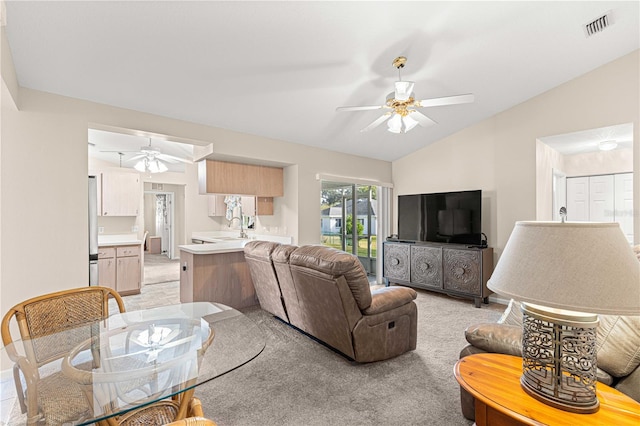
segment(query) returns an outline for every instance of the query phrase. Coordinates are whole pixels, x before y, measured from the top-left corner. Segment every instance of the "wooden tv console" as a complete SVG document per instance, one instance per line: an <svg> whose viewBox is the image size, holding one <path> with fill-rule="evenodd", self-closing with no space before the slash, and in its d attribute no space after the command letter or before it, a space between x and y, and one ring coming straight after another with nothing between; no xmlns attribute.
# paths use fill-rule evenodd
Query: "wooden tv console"
<svg viewBox="0 0 640 426"><path fill-rule="evenodd" d="M383 245L383 274L387 284L399 284L473 299L477 308L481 306L481 302L488 303L488 296L492 293L487 287L487 282L493 271L493 248L477 248L459 244L386 241Z"/></svg>

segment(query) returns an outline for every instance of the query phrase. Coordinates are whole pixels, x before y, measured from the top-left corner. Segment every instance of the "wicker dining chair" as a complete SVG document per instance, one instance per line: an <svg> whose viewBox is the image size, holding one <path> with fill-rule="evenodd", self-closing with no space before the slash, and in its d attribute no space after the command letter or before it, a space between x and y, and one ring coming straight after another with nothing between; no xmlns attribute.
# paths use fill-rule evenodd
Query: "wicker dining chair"
<svg viewBox="0 0 640 426"><path fill-rule="evenodd" d="M27 412L27 424L32 425L44 422L48 425L58 425L90 415L91 409L83 392L78 384L69 379L60 371L47 375L41 367L62 358L77 345L90 337L94 327L82 326L109 317L109 297L114 298L121 313L125 311L124 303L118 293L109 288L96 286L65 290L32 298L16 305L5 314L1 324L1 334L3 343L9 356L14 363L13 371L19 404L23 413ZM14 345L10 330L13 318L16 321L25 355L19 354ZM55 333L69 329L68 339L57 338ZM21 375L27 384L23 390L21 383Z"/></svg>
<svg viewBox="0 0 640 426"><path fill-rule="evenodd" d="M212 420L205 418L201 405L201 402L198 398L194 397L189 401L189 409L188 413L189 417L181 420L171 422L166 424L165 426L217 426L217 424Z"/></svg>
<svg viewBox="0 0 640 426"><path fill-rule="evenodd" d="M169 426L184 426L188 425L199 426L216 426L216 423L209 419L204 418L204 414L201 405L201 401L196 397L192 397L188 404L187 417L180 420L175 420L178 412L178 405L172 401L162 401L154 403L146 407L124 415L119 417L116 423L119 426L159 426L164 425Z"/></svg>

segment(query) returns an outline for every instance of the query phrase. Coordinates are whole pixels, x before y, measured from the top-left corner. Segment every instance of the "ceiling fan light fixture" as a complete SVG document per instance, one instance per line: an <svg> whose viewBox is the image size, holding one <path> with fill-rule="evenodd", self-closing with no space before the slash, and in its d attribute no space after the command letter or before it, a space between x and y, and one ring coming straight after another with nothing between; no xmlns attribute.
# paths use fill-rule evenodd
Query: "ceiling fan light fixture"
<svg viewBox="0 0 640 426"><path fill-rule="evenodd" d="M155 173L160 173L168 171L168 167L164 163L157 159L150 159L145 157L139 161L134 165L134 169L142 173L146 172Z"/></svg>
<svg viewBox="0 0 640 426"><path fill-rule="evenodd" d="M134 169L142 173L146 172L147 166L146 164L147 160L146 158L144 159L142 159L139 161L134 165Z"/></svg>
<svg viewBox="0 0 640 426"><path fill-rule="evenodd" d="M601 151L609 151L615 149L617 146L617 142L614 140L607 140L599 142L598 147Z"/></svg>
<svg viewBox="0 0 640 426"><path fill-rule="evenodd" d="M394 114L391 119L387 120L388 130L390 132L395 133L397 134L402 133L402 128L403 124L402 121L402 117L398 114Z"/></svg>
<svg viewBox="0 0 640 426"><path fill-rule="evenodd" d="M168 169L166 165L157 159L154 159L148 162L148 171L151 173L159 173L166 172Z"/></svg>
<svg viewBox="0 0 640 426"><path fill-rule="evenodd" d="M398 101L406 101L412 97L414 85L414 82L408 81L395 81L395 99Z"/></svg>
<svg viewBox="0 0 640 426"><path fill-rule="evenodd" d="M407 116L402 117L402 119L404 126L404 131L405 133L409 131L415 127L415 126L420 123L409 115L405 115Z"/></svg>

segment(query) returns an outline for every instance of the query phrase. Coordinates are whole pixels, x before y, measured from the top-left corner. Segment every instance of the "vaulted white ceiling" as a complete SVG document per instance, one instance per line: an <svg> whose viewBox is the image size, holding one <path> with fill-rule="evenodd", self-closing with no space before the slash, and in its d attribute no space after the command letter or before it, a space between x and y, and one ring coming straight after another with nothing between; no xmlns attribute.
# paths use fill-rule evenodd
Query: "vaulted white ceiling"
<svg viewBox="0 0 640 426"><path fill-rule="evenodd" d="M19 82L24 87L311 146L392 161L640 48L640 2L579 1L561 2L345 2L256 2L232 1L50 2L6 1L7 33ZM387 132L384 125L364 134L359 131L379 116L379 111L335 112L337 106L383 104L399 75L391 61L400 54L409 58L401 77L415 82L416 98L421 99L474 92L476 103L422 110L439 124L398 135ZM610 10L614 23L602 32L587 38L582 26Z"/></svg>

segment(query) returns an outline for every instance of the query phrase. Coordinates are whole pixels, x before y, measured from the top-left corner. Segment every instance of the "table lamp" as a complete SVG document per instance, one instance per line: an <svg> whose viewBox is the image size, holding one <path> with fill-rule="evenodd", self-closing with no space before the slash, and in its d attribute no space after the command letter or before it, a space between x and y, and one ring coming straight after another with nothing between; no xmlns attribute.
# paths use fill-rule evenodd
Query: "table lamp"
<svg viewBox="0 0 640 426"><path fill-rule="evenodd" d="M492 275L487 287L496 293L522 302L523 322L523 373L520 384L526 393L547 404L563 410L578 413L592 413L598 411L599 403L596 394L596 334L598 323L597 314L618 315L640 315L640 264L617 223L569 222L517 222Z"/></svg>

